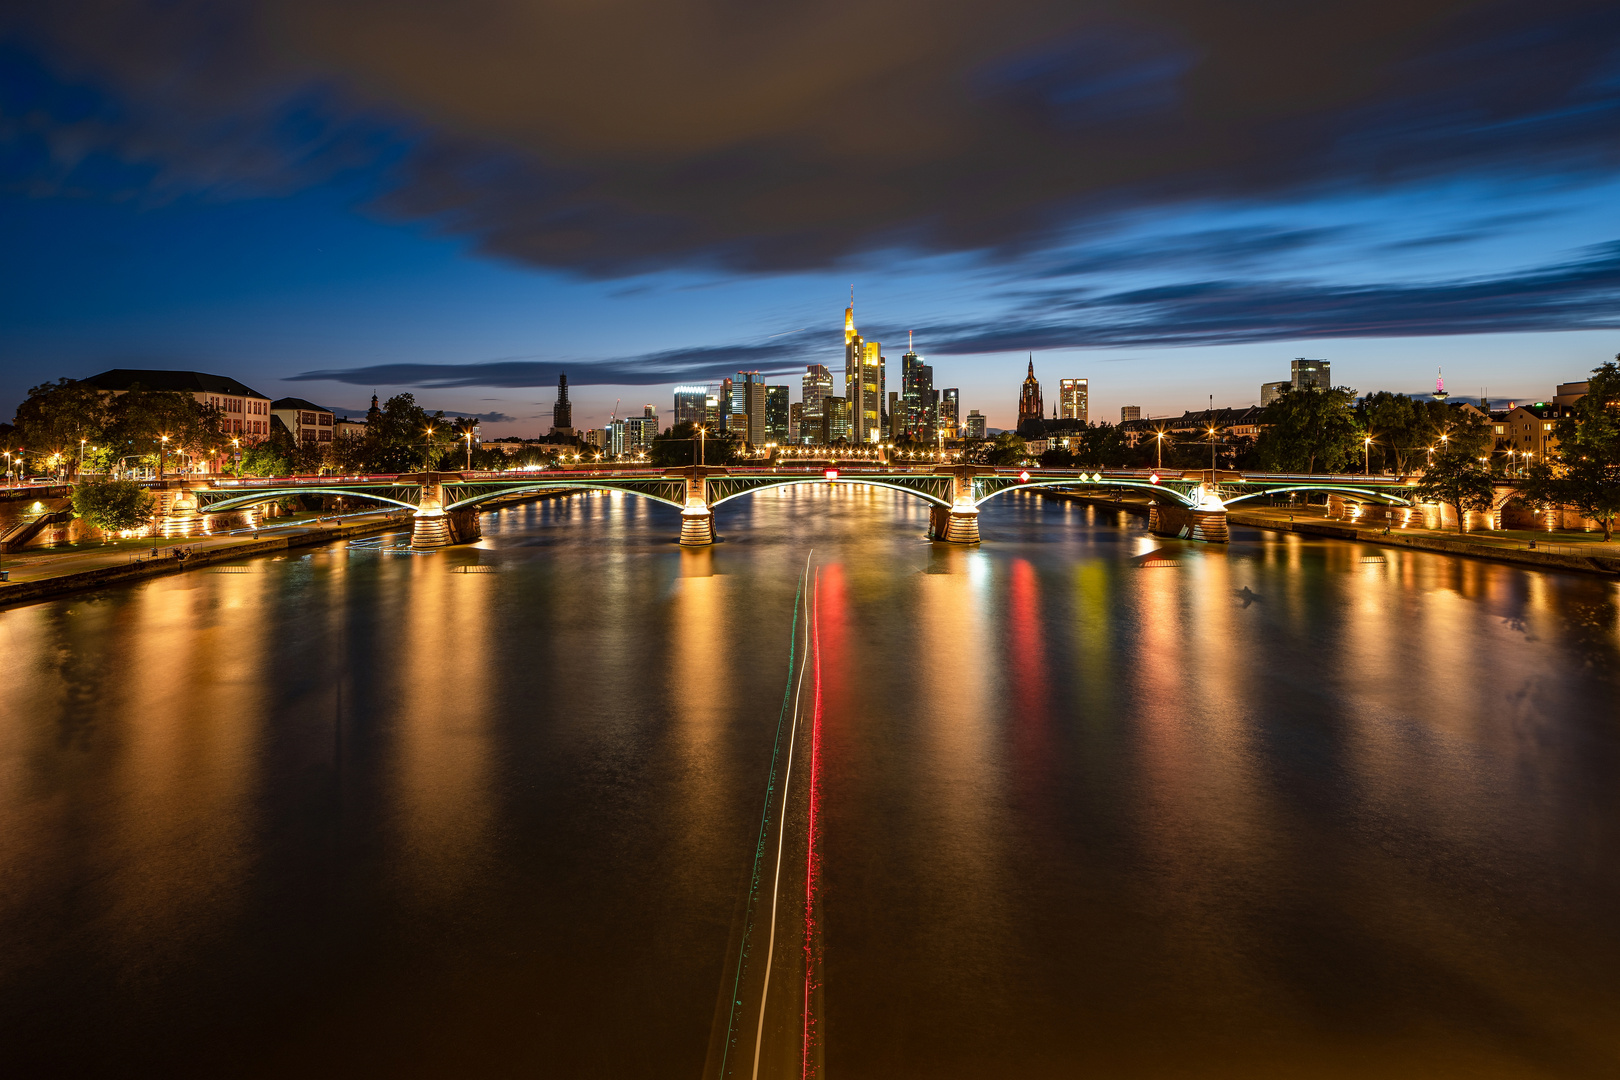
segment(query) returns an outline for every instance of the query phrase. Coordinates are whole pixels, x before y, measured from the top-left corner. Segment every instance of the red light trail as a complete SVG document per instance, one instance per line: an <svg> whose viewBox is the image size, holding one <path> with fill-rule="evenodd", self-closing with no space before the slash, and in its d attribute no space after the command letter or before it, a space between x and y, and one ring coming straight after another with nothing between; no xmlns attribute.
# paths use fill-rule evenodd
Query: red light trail
<svg viewBox="0 0 1620 1080"><path fill-rule="evenodd" d="M818 849L819 773L822 721L822 671L820 657L819 588L819 567L811 597L811 659L814 666L812 697L812 708L805 900L804 957L804 995L802 1049L802 1078L808 1080L813 1074L812 1052L819 1035L815 1021L813 995L819 987L819 947L815 906L819 867Z"/></svg>

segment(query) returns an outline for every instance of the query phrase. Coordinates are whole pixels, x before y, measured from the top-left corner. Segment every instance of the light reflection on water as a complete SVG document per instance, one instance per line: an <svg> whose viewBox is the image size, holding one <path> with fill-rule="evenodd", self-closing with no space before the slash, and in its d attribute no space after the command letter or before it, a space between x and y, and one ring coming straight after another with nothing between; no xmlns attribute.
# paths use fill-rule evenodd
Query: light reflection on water
<svg viewBox="0 0 1620 1080"><path fill-rule="evenodd" d="M847 486L772 492L722 507L714 550L680 551L674 512L620 495L535 503L488 516L482 543L421 558L338 547L0 613L8 676L0 731L0 1041L23 1075L161 1071L174 1074L698 1076L708 1053L754 844L784 680L794 587L809 547L822 571L824 1044L828 1073L857 1076L1600 1074L1617 1072L1614 896L1620 895L1615 584L1426 554L1239 530L1229 550L1158 540L1110 510L1015 494L985 509L981 551L928 544L923 504L888 491Z"/></svg>

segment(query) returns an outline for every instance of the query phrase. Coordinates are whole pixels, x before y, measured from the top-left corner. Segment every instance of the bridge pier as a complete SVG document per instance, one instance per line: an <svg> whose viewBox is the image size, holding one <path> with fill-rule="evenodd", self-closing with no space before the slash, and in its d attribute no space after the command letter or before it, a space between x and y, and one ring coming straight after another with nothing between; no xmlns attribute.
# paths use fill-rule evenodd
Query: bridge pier
<svg viewBox="0 0 1620 1080"><path fill-rule="evenodd" d="M684 547L702 547L712 545L715 540L712 510L708 504L707 477L709 473L723 474L725 470L694 466L666 472L666 478L684 478L686 486L686 498L681 513L681 531L678 543Z"/></svg>
<svg viewBox="0 0 1620 1080"><path fill-rule="evenodd" d="M1216 543L1229 543L1229 535L1226 509L1204 510L1175 504L1155 502L1149 511L1149 531L1155 535Z"/></svg>
<svg viewBox="0 0 1620 1080"><path fill-rule="evenodd" d="M162 520L160 531L164 539L187 538L204 532L198 497L188 483L182 483Z"/></svg>
<svg viewBox="0 0 1620 1080"><path fill-rule="evenodd" d="M978 520L979 512L973 495L973 476L977 470L972 466L958 466L949 469L952 480L952 503L950 507L937 506L931 507L929 538L937 541L965 545L975 545L981 542Z"/></svg>
<svg viewBox="0 0 1620 1080"><path fill-rule="evenodd" d="M420 549L431 549L449 546L452 542L449 517L443 509L443 494L442 483L437 473L419 474L420 491L417 509L414 513L411 546Z"/></svg>

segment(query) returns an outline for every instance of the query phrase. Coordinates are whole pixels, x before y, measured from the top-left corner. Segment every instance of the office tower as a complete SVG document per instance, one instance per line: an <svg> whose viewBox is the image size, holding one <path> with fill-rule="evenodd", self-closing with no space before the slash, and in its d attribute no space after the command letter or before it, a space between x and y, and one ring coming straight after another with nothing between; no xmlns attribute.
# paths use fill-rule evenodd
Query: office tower
<svg viewBox="0 0 1620 1080"><path fill-rule="evenodd" d="M820 441L823 445L841 441L849 442L852 437L852 412L850 404L845 397L829 395L823 398L823 408Z"/></svg>
<svg viewBox="0 0 1620 1080"><path fill-rule="evenodd" d="M1331 388L1330 361L1323 359L1296 358L1291 363L1291 388L1296 391L1308 388L1326 390Z"/></svg>
<svg viewBox="0 0 1620 1080"><path fill-rule="evenodd" d="M983 440L986 436L986 418L975 408L969 414L966 420L966 438L973 440Z"/></svg>
<svg viewBox="0 0 1620 1080"><path fill-rule="evenodd" d="M959 414L959 388L945 388L938 391L939 399L937 414L937 430L944 439L958 439Z"/></svg>
<svg viewBox="0 0 1620 1080"><path fill-rule="evenodd" d="M1121 407L1121 422L1141 420L1141 407L1136 405L1127 405Z"/></svg>
<svg viewBox="0 0 1620 1080"><path fill-rule="evenodd" d="M659 433L659 419L656 408L653 404L645 404L642 416L630 418L626 421L626 446L629 451L649 450Z"/></svg>
<svg viewBox="0 0 1620 1080"><path fill-rule="evenodd" d="M762 446L766 444L765 385L762 375L758 371L737 372L737 378L732 382L730 411L736 432L751 446Z"/></svg>
<svg viewBox="0 0 1620 1080"><path fill-rule="evenodd" d="M1020 427L1028 420L1043 420L1043 405L1040 385L1033 372L1033 362L1031 354L1026 378L1021 385L1018 407L1018 423Z"/></svg>
<svg viewBox="0 0 1620 1080"><path fill-rule="evenodd" d="M708 387L701 385L681 385L674 388L674 424L690 423L696 425L702 425L708 422L706 406L709 394Z"/></svg>
<svg viewBox="0 0 1620 1080"><path fill-rule="evenodd" d="M799 435L805 442L815 442L821 439L822 400L832 393L833 385L832 375L826 366L819 364L809 364L802 378L803 429Z"/></svg>
<svg viewBox="0 0 1620 1080"><path fill-rule="evenodd" d="M1260 405L1265 406L1270 405L1278 399L1284 390L1290 389L1292 384L1286 381L1265 383L1261 387Z"/></svg>
<svg viewBox="0 0 1620 1080"><path fill-rule="evenodd" d="M603 449L605 454L610 457L620 457L624 455L626 450L627 421L622 418L612 418L603 430Z"/></svg>
<svg viewBox="0 0 1620 1080"><path fill-rule="evenodd" d="M1078 420L1082 422L1088 422L1088 380L1084 378L1060 380L1060 418Z"/></svg>
<svg viewBox="0 0 1620 1080"><path fill-rule="evenodd" d="M568 395L568 388L566 374L559 374L557 397L553 411L552 433L567 436L573 434L571 414L571 406Z"/></svg>
<svg viewBox="0 0 1620 1080"><path fill-rule="evenodd" d="M788 428L790 435L789 442L797 444L807 441L804 434L805 423L802 403L790 403Z"/></svg>
<svg viewBox="0 0 1620 1080"><path fill-rule="evenodd" d="M764 416L766 441L779 445L786 445L793 441L790 437L790 388L785 385L771 385L764 388Z"/></svg>
<svg viewBox="0 0 1620 1080"><path fill-rule="evenodd" d="M885 387L884 361L880 343L865 341L855 329L852 298L845 314L845 397L850 409L851 441L857 443L874 442L882 436L881 417Z"/></svg>
<svg viewBox="0 0 1620 1080"><path fill-rule="evenodd" d="M717 398L717 414L715 422L715 431L730 433L732 429L731 414L732 416L733 380L728 377L721 381Z"/></svg>

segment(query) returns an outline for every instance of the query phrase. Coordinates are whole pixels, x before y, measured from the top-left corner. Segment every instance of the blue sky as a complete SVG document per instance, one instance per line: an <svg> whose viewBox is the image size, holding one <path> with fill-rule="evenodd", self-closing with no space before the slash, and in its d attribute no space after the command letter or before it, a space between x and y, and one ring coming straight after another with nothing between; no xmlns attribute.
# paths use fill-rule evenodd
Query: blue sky
<svg viewBox="0 0 1620 1080"><path fill-rule="evenodd" d="M584 91L534 75L506 39L574 33L589 57L595 30L539 4L530 22L482 30L360 6L338 18L295 2L230 25L176 6L134 4L140 35L51 16L0 24L0 413L38 382L121 366L195 367L349 410L405 389L432 408L486 415L488 432L535 436L547 426L556 370L568 371L580 426L650 401L667 411L673 383L748 368L791 373L810 361L842 366L841 311L853 283L859 324L897 366L909 328L937 375L998 426L1011 424L1028 353L1043 381L1088 376L1094 419L1116 419L1123 403L1157 414L1258 401L1260 382L1285 378L1291 356L1331 358L1337 382L1364 390L1424 391L1442 366L1453 393L1533 401L1620 352L1620 184L1614 135L1620 115L1620 19L1601 5L1418 7L1422 34L1401 22L1409 6L1323 5L1325 25L1213 27L1194 5L1157 5L1122 23L1074 24L1065 6L1030 4L1019 27L986 46L979 31L999 8L968 11L916 56L879 6L859 9L894 53L853 58L833 75L792 47L752 70L760 104L683 71L713 45L696 33L647 33ZM1363 20L1373 24L1303 96L1289 71L1259 87L1246 74L1254 52L1343 42ZM910 70L941 80L926 99L887 76Z"/></svg>

